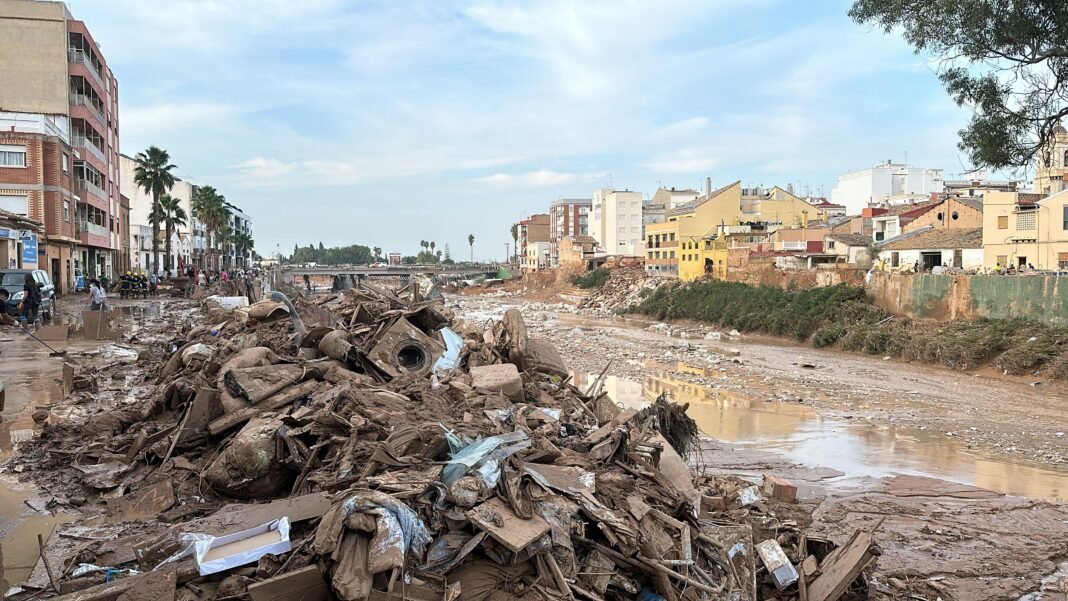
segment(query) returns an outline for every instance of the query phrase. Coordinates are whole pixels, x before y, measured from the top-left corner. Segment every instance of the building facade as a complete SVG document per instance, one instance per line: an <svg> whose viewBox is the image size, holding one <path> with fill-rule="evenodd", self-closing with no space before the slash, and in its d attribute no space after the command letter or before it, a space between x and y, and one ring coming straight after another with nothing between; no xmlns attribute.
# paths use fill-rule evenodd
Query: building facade
<svg viewBox="0 0 1068 601"><path fill-rule="evenodd" d="M907 204L928 200L931 193L943 192L944 186L944 170L913 167L904 164L888 161L871 168L847 173L839 176L836 187L832 191L831 202L846 207L846 214L853 215L872 205L884 205Z"/></svg>
<svg viewBox="0 0 1068 601"><path fill-rule="evenodd" d="M549 267L549 241L538 241L536 242L529 242L525 248L523 269L526 271L538 271Z"/></svg>
<svg viewBox="0 0 1068 601"><path fill-rule="evenodd" d="M136 159L124 154L120 158L121 194L129 199L131 227L129 241L131 248L138 249L131 256L131 266L133 270L147 272L151 270L152 261L151 250L151 216L153 200L151 195L135 183ZM172 271L176 271L191 263L205 268L203 228L193 216L192 199L195 187L189 182L176 178L175 184L168 194L179 201L179 205L185 213L186 225L175 227L171 242L173 262ZM159 268L157 271L161 273L165 262L165 229L161 224ZM143 228L147 228L148 234L146 238Z"/></svg>
<svg viewBox="0 0 1068 601"><path fill-rule="evenodd" d="M1052 196L1042 198L1039 194L1011 193L992 193L984 196L983 227L983 263L986 268L1006 267L1025 268L1030 265L1039 270L1068 270L1068 189Z"/></svg>
<svg viewBox="0 0 1068 601"><path fill-rule="evenodd" d="M551 203L549 215L550 229L549 233L550 251L550 265L555 267L560 265L560 243L565 237L574 236L587 236L589 232L589 214L592 203L592 199L560 199Z"/></svg>
<svg viewBox="0 0 1068 601"><path fill-rule="evenodd" d="M120 210L118 83L86 25L73 18L63 3L32 0L0 0L0 106L0 127L7 135L0 142L0 191L5 206L17 209L21 197L25 214L44 223L43 244L39 244L41 266L50 272L62 292L70 291L77 274L115 277L123 236Z"/></svg>
<svg viewBox="0 0 1068 601"><path fill-rule="evenodd" d="M643 200L641 193L627 190L622 191L603 188L594 192L590 217L590 235L596 240L607 255L632 256L640 256L644 254Z"/></svg>
<svg viewBox="0 0 1068 601"><path fill-rule="evenodd" d="M532 243L543 242L549 243L551 235L550 214L534 214L516 224L517 235L516 248L516 255L523 257L522 264L526 265L526 254L528 245Z"/></svg>

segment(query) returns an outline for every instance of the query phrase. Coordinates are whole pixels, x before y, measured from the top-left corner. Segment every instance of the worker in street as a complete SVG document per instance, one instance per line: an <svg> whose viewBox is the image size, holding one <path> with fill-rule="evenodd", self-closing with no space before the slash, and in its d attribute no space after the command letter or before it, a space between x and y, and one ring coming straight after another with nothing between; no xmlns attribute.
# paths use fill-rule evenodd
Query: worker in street
<svg viewBox="0 0 1068 601"><path fill-rule="evenodd" d="M90 289L90 311L103 311L107 309L106 301L107 297L106 293L100 281L98 280L91 280Z"/></svg>
<svg viewBox="0 0 1068 601"><path fill-rule="evenodd" d="M23 291L24 293L20 306L21 323L25 326L32 323L35 327L39 325L39 320L38 313L41 303L41 293L31 273L25 274Z"/></svg>
<svg viewBox="0 0 1068 601"><path fill-rule="evenodd" d="M17 324L17 321L7 312L10 295L6 289L0 288L0 325L7 326L12 326Z"/></svg>

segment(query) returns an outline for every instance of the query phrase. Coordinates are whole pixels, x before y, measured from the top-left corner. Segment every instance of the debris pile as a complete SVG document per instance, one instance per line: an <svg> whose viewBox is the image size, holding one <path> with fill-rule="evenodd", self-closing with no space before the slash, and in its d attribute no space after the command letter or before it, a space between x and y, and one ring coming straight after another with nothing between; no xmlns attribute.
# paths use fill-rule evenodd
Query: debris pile
<svg viewBox="0 0 1068 601"><path fill-rule="evenodd" d="M641 267L629 267L612 269L608 278L603 285L582 303L582 307L590 310L594 313L608 315L616 313L638 303L665 281L658 277L648 275Z"/></svg>
<svg viewBox="0 0 1068 601"><path fill-rule="evenodd" d="M684 407L661 398L642 410L621 409L595 386L579 391L551 341L529 335L518 309L484 325L454 320L439 300L419 300L418 288L394 291L365 284L363 288L294 303L281 294L244 307L211 300L176 328L170 341L157 341L137 360L66 366L70 406L86 406L82 419L51 426L18 457L19 470L53 482L54 503L101 515L62 525L48 542L29 581L9 592L13 600L55 595L66 601L343 599L475 601L515 599L802 599L825 601L865 591L863 571L878 551L864 530L842 548L806 538L796 516L796 489L784 480L767 478L762 489L740 478L696 476L686 462L698 434ZM108 409L91 404L95 394L115 381L131 383L126 395Z"/></svg>

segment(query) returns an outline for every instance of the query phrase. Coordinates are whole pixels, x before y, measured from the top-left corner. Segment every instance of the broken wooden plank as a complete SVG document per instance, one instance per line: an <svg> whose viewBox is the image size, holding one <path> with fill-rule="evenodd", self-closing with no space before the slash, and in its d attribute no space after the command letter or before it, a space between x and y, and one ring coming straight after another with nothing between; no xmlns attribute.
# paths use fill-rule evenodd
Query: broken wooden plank
<svg viewBox="0 0 1068 601"><path fill-rule="evenodd" d="M253 601L325 601L328 597L328 591L320 568L313 564L298 570L279 575L248 586L248 593Z"/></svg>
<svg viewBox="0 0 1068 601"><path fill-rule="evenodd" d="M834 601L838 599L876 555L872 533L859 529L846 544L831 552L819 565L821 573L808 587L808 597L810 601Z"/></svg>
<svg viewBox="0 0 1068 601"><path fill-rule="evenodd" d="M316 390L321 384L315 380L310 380L289 387L257 404L231 413L212 421L208 426L209 433L214 436L245 423L263 412L277 410Z"/></svg>

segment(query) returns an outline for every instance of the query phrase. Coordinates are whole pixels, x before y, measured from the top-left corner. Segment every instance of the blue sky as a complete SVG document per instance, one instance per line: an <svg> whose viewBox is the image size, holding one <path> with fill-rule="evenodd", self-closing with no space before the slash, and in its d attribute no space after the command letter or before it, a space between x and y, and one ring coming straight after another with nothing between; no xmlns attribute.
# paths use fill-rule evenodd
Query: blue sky
<svg viewBox="0 0 1068 601"><path fill-rule="evenodd" d="M214 186L253 217L259 253L290 252L294 243L363 244L414 255L422 238L450 245L454 256L467 257L467 234L474 233L476 258L503 257L510 224L561 197L582 197L607 184L652 194L658 185L697 186L709 175L715 187L739 179L747 184L784 185L829 194L838 173L891 159L946 169L947 176L964 171L956 133L969 117L948 98L929 64L898 37L855 25L846 17L849 1L737 0L426 0L167 0L68 0L75 17L86 21L120 82L121 150L131 155L153 143L169 150L184 180Z"/></svg>

